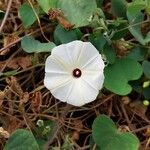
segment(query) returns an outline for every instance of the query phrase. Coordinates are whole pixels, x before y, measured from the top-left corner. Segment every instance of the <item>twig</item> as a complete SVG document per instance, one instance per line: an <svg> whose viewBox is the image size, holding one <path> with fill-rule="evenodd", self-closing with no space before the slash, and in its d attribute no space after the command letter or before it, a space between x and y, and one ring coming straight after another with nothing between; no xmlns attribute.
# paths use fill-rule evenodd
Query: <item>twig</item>
<svg viewBox="0 0 150 150"><path fill-rule="evenodd" d="M131 128L129 129L133 128L131 126L131 121L130 121L128 116L124 107L124 104L121 103L121 108L125 117L129 127Z"/></svg>
<svg viewBox="0 0 150 150"><path fill-rule="evenodd" d="M12 3L12 0L9 0L9 1L5 15L0 27L0 34L2 32L3 28L8 16Z"/></svg>
<svg viewBox="0 0 150 150"><path fill-rule="evenodd" d="M138 129L132 130L131 132L135 133L139 132L143 130L145 130L149 128L150 128L150 125L149 125L142 127Z"/></svg>
<svg viewBox="0 0 150 150"><path fill-rule="evenodd" d="M15 41L0 49L0 53L1 52L15 44L21 41L23 37L20 38ZM29 36L34 34L40 31L41 31L41 29L37 29L37 30L26 35L24 36ZM51 27L51 25L47 25L41 28L46 29L49 27Z"/></svg>
<svg viewBox="0 0 150 150"><path fill-rule="evenodd" d="M41 32L44 38L49 42L51 42L49 40L45 35L41 26L41 22L38 16L38 15L35 10L31 1L29 0L28 1L37 19Z"/></svg>
<svg viewBox="0 0 150 150"><path fill-rule="evenodd" d="M49 150L49 146L53 141L56 137L59 131L62 126L60 122L57 122L55 125L55 126L52 130L47 143L45 144L44 149L45 150ZM65 118L68 112L68 110L69 110L73 107L71 105L67 104L66 107L63 112L60 116L60 120L61 118Z"/></svg>

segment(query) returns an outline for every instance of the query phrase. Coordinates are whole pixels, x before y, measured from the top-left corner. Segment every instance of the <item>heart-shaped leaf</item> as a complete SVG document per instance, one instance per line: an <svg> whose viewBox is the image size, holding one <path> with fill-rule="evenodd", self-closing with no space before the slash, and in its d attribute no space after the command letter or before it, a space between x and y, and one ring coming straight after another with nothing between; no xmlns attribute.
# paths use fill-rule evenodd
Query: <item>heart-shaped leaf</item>
<svg viewBox="0 0 150 150"><path fill-rule="evenodd" d="M101 34L97 33L99 34L92 34L89 36L89 40L97 49L101 54L103 49L103 48L107 41L106 40L103 35L104 34Z"/></svg>
<svg viewBox="0 0 150 150"><path fill-rule="evenodd" d="M129 51L132 51L126 55L127 58L136 59L134 60L140 61L144 60L145 56L146 58L147 53L147 50L148 49L139 47L135 47Z"/></svg>
<svg viewBox="0 0 150 150"><path fill-rule="evenodd" d="M102 7L102 5L104 1L105 0L96 0L97 5L98 7Z"/></svg>
<svg viewBox="0 0 150 150"><path fill-rule="evenodd" d="M28 27L32 25L37 19L34 12L29 4L25 3L22 5L21 6L19 10L19 14L20 18L21 19L24 26L25 27L27 28ZM36 11L37 15L39 13L37 9Z"/></svg>
<svg viewBox="0 0 150 150"><path fill-rule="evenodd" d="M114 15L120 17L126 17L126 7L127 3L126 0L111 0L111 8Z"/></svg>
<svg viewBox="0 0 150 150"><path fill-rule="evenodd" d="M49 10L51 8L56 8L57 6L57 4L58 0L37 0L37 1L43 10L43 12L44 10L47 14Z"/></svg>
<svg viewBox="0 0 150 150"><path fill-rule="evenodd" d="M139 145L139 141L136 136L131 133L127 132L123 133L119 131L114 123L110 118L105 115L100 115L95 119L93 124L92 127L92 135L94 140L98 147L98 149L97 150L131 150L138 150Z"/></svg>
<svg viewBox="0 0 150 150"><path fill-rule="evenodd" d="M104 85L107 89L117 94L121 95L125 95L129 94L132 90L132 88L129 84L128 82L132 80L136 80L139 79L142 74L142 68L140 64L135 60L127 58L124 58L120 59L116 59L115 63L106 67L105 68L104 72L105 76L105 80Z"/></svg>
<svg viewBox="0 0 150 150"><path fill-rule="evenodd" d="M138 41L143 45L147 44L146 43L142 34L141 29L141 24L139 23L142 23L144 19L144 14L140 11L144 8L143 4L141 4L133 2L134 3L129 4L127 10L127 17L130 24L129 27L129 29L131 33L135 38Z"/></svg>
<svg viewBox="0 0 150 150"><path fill-rule="evenodd" d="M105 56L108 63L113 64L115 62L116 56L114 49L109 45L107 44L106 43L103 49L103 53Z"/></svg>
<svg viewBox="0 0 150 150"><path fill-rule="evenodd" d="M0 10L0 20L3 19L4 15L5 15L4 11Z"/></svg>
<svg viewBox="0 0 150 150"><path fill-rule="evenodd" d="M57 44L67 43L72 41L75 40L80 39L82 35L82 34L79 29L76 29L68 31L62 27L63 26L58 25L55 30L54 33L54 37L56 45Z"/></svg>
<svg viewBox="0 0 150 150"><path fill-rule="evenodd" d="M144 62L143 60L142 68L143 66L143 71L146 77L150 79L150 62L146 60Z"/></svg>
<svg viewBox="0 0 150 150"><path fill-rule="evenodd" d="M26 130L22 129L19 129L17 130L13 133L12 134L8 140L4 148L4 150L40 150L38 145L32 133Z"/></svg>
<svg viewBox="0 0 150 150"><path fill-rule="evenodd" d="M80 27L84 26L89 25L90 22L89 21L96 10L97 9L97 5L95 0L59 0L58 3L57 7L61 9L62 10L64 14L71 23L75 25L75 27Z"/></svg>
<svg viewBox="0 0 150 150"><path fill-rule="evenodd" d="M37 53L42 52L50 52L52 48L56 47L54 46L56 45L52 42L46 43L42 43L39 41L34 39L34 38L27 36L26 36L22 39L21 44L21 46L24 51L28 53L33 53L33 52Z"/></svg>

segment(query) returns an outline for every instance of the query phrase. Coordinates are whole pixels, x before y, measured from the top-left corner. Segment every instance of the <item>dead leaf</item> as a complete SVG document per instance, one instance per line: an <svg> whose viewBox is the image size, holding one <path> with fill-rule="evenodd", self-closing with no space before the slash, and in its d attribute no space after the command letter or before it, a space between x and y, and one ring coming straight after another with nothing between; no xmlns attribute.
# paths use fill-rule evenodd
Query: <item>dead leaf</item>
<svg viewBox="0 0 150 150"><path fill-rule="evenodd" d="M18 121L16 117L15 116L11 116L13 117L10 117L7 124L8 126L7 127L7 131L10 133L14 132L15 130L22 126L22 123Z"/></svg>
<svg viewBox="0 0 150 150"><path fill-rule="evenodd" d="M7 60L0 62L1 63L0 67L0 71L6 64L6 68L7 67L11 69L15 69L15 70L19 68L20 67L24 69L26 69L31 66L32 66L32 60L30 56L27 56L23 57L17 57L10 60L9 59L9 63L8 60Z"/></svg>
<svg viewBox="0 0 150 150"><path fill-rule="evenodd" d="M143 101L137 100L138 101L134 101L128 105L132 108L134 108L134 110L136 113L141 115L141 116L145 117L145 114L147 110L147 107L144 106L142 102Z"/></svg>
<svg viewBox="0 0 150 150"><path fill-rule="evenodd" d="M14 76L10 77L10 79L8 78L6 78L6 81L12 90L20 96L22 96L23 92L22 88L21 87L16 78L17 77L12 77Z"/></svg>
<svg viewBox="0 0 150 150"><path fill-rule="evenodd" d="M5 47L11 43L13 43L15 41L19 39L20 38L16 35L9 35L5 37L4 38L4 42L3 46ZM10 48L16 45L12 44L10 47L0 52L0 55L5 55L9 53L10 52Z"/></svg>
<svg viewBox="0 0 150 150"><path fill-rule="evenodd" d="M74 122L74 126L77 130L79 133L83 128L83 124L81 120L75 120Z"/></svg>
<svg viewBox="0 0 150 150"><path fill-rule="evenodd" d="M150 137L150 126L148 129L147 127L145 134L143 134L147 137Z"/></svg>
<svg viewBox="0 0 150 150"><path fill-rule="evenodd" d="M4 100L5 94L3 91L0 91L0 109L2 105L2 104Z"/></svg>
<svg viewBox="0 0 150 150"><path fill-rule="evenodd" d="M42 103L42 99L41 92L37 91L39 92L36 92L34 93L31 101L32 107L33 112L39 112L40 110L41 105Z"/></svg>
<svg viewBox="0 0 150 150"><path fill-rule="evenodd" d="M120 99L124 102L122 103L126 105L128 104L132 101L131 100L128 96L124 96Z"/></svg>
<svg viewBox="0 0 150 150"><path fill-rule="evenodd" d="M29 101L29 93L28 92L24 92L20 97L20 101L19 106L21 106Z"/></svg>
<svg viewBox="0 0 150 150"><path fill-rule="evenodd" d="M0 136L1 136L5 138L9 138L10 136L9 132L3 129L3 127L0 127Z"/></svg>
<svg viewBox="0 0 150 150"><path fill-rule="evenodd" d="M125 125L121 125L120 127L119 125L118 131L123 132L129 132L130 131L129 127Z"/></svg>
<svg viewBox="0 0 150 150"><path fill-rule="evenodd" d="M62 11L58 9L52 8L51 8L48 13L50 19L53 20L57 20L59 24L63 26L66 30L70 30L75 26L71 24L64 15Z"/></svg>
<svg viewBox="0 0 150 150"><path fill-rule="evenodd" d="M73 131L71 138L74 142L75 141L79 140L80 136L80 133L77 131Z"/></svg>
<svg viewBox="0 0 150 150"><path fill-rule="evenodd" d="M24 69L25 69L32 65L32 62L30 61L32 61L30 56L25 56L27 57L18 57L18 58L17 62L20 67Z"/></svg>

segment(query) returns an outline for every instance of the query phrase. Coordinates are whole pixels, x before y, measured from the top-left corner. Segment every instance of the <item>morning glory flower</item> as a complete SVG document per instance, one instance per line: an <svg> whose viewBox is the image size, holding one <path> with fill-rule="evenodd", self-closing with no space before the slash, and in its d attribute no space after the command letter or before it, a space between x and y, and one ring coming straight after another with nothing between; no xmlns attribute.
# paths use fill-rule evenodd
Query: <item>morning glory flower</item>
<svg viewBox="0 0 150 150"><path fill-rule="evenodd" d="M75 106L81 106L87 103L91 102L96 99L100 89L102 88L104 80L104 75L103 71L105 66L101 56L95 47L89 42L84 42L76 40L72 42L65 44L60 45L52 49L51 55L46 59L44 84L46 88L50 90L53 96L63 102L67 102L68 103Z"/></svg>

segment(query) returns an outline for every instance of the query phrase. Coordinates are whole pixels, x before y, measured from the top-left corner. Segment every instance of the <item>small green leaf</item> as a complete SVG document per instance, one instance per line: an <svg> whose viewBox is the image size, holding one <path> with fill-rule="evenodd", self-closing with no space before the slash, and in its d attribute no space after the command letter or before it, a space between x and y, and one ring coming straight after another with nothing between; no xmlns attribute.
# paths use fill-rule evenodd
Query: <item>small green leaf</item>
<svg viewBox="0 0 150 150"><path fill-rule="evenodd" d="M4 11L0 10L0 20L3 19L4 15L5 15Z"/></svg>
<svg viewBox="0 0 150 150"><path fill-rule="evenodd" d="M37 19L34 12L29 4L25 3L20 7L19 11L19 15L21 19L24 26L25 27L27 28L28 27L32 25ZM38 15L38 10L37 13Z"/></svg>
<svg viewBox="0 0 150 150"><path fill-rule="evenodd" d="M38 142L39 148L41 150L45 149L44 148L44 144L45 145L47 141L40 138L35 137L37 144Z"/></svg>
<svg viewBox="0 0 150 150"><path fill-rule="evenodd" d="M89 41L97 48L100 53L102 53L103 48L107 41L106 40L103 36L102 34L91 34L89 37Z"/></svg>
<svg viewBox="0 0 150 150"><path fill-rule="evenodd" d="M143 89L143 94L145 98L150 100L150 87L146 87L148 88Z"/></svg>
<svg viewBox="0 0 150 150"><path fill-rule="evenodd" d="M148 100L144 100L143 103L144 106L149 106L150 105L150 101Z"/></svg>
<svg viewBox="0 0 150 150"><path fill-rule="evenodd" d="M97 5L98 7L102 7L102 5L104 1L105 0L96 0Z"/></svg>
<svg viewBox="0 0 150 150"><path fill-rule="evenodd" d="M56 43L59 45L59 44L71 42L71 41L76 40L81 38L82 34L79 29L70 30L70 31L65 30L62 26L58 25L55 30L54 32L54 36L55 42Z"/></svg>
<svg viewBox="0 0 150 150"><path fill-rule="evenodd" d="M150 16L150 1L148 0L147 0L146 11Z"/></svg>
<svg viewBox="0 0 150 150"><path fill-rule="evenodd" d="M127 58L136 59L134 60L140 61L144 60L145 56L146 58L147 53L147 49L139 47L134 47L131 51L131 52L126 55Z"/></svg>
<svg viewBox="0 0 150 150"><path fill-rule="evenodd" d="M12 134L8 140L4 148L4 150L40 150L38 145L32 133L29 131L23 129L19 129L17 130L13 133Z"/></svg>
<svg viewBox="0 0 150 150"><path fill-rule="evenodd" d="M115 124L114 123L110 118L105 115L100 115L95 119L93 124L92 127L92 135L95 142L99 148L97 150L131 150L138 150L139 146L139 141L136 136L131 133L127 132L125 133L121 132L117 129Z"/></svg>
<svg viewBox="0 0 150 150"><path fill-rule="evenodd" d="M110 46L111 45L106 44L103 49L103 54L106 56L106 60L109 62L107 63L113 64L115 62L116 56L114 49Z"/></svg>
<svg viewBox="0 0 150 150"><path fill-rule="evenodd" d="M56 45L52 42L46 43L41 43L40 41L36 40L35 39L31 37L26 36L22 39L21 44L21 46L24 51L28 53L33 53L33 52L37 53L42 52L50 52L52 48L56 47L54 46Z"/></svg>
<svg viewBox="0 0 150 150"><path fill-rule="evenodd" d="M37 131L39 136L40 134L41 138L43 135L44 139L48 140L49 135L50 135L53 128L55 124L53 121L49 121L48 119L48 121L44 120L45 121L41 120L40 119L37 123L38 123ZM42 124L38 124L41 122L39 121L44 121L42 122L40 123Z"/></svg>
<svg viewBox="0 0 150 150"><path fill-rule="evenodd" d="M7 77L12 76L16 74L17 74L17 70L18 72L17 68L16 70L9 71L1 73L0 72L0 76L4 76Z"/></svg>
<svg viewBox="0 0 150 150"><path fill-rule="evenodd" d="M91 18L93 14L96 10L97 9L97 5L95 0L59 0L58 2L58 6L56 6L62 10L64 14L71 23L72 24L74 24L76 28L79 27L80 27L84 26L89 25L89 21Z"/></svg>
<svg viewBox="0 0 150 150"><path fill-rule="evenodd" d="M113 35L112 40L120 40L120 39L125 37L125 35L129 33L129 30L127 29L128 23L127 25L127 20L121 19L122 18L117 18L119 19L113 20L113 22L109 25L109 29L113 31L114 32Z"/></svg>
<svg viewBox="0 0 150 150"><path fill-rule="evenodd" d="M145 42L146 44L150 42L150 31L149 31L146 36L145 38Z"/></svg>
<svg viewBox="0 0 150 150"><path fill-rule="evenodd" d="M146 77L150 79L150 62L146 60L145 60L142 65L143 69L143 71Z"/></svg>
<svg viewBox="0 0 150 150"><path fill-rule="evenodd" d="M106 67L105 68L104 72L105 76L105 80L104 85L107 89L117 94L121 95L125 95L129 94L132 90L132 88L129 84L128 82L132 80L136 80L140 78L142 74L142 68L140 64L136 61L132 59L127 58L123 58L121 59L117 59L113 65L109 65Z"/></svg>
<svg viewBox="0 0 150 150"><path fill-rule="evenodd" d="M56 8L57 6L57 4L58 0L37 0L37 1L43 10L44 12L48 13L49 9L52 8Z"/></svg>
<svg viewBox="0 0 150 150"><path fill-rule="evenodd" d="M143 8L143 4L139 5L139 4L132 3L128 6L127 11L127 16L130 26L129 24L129 29L131 33L135 38L138 41L143 45L145 45L146 44L143 36L141 30L141 25L144 19L144 15L141 11Z"/></svg>
<svg viewBox="0 0 150 150"><path fill-rule="evenodd" d="M126 7L127 3L126 0L111 0L111 8L114 15L120 17L126 17Z"/></svg>

